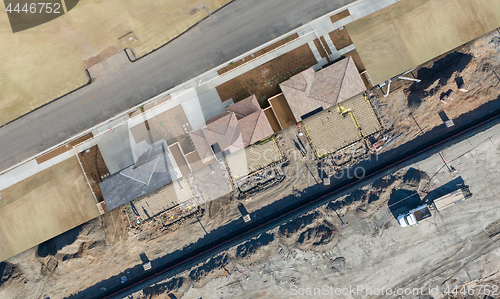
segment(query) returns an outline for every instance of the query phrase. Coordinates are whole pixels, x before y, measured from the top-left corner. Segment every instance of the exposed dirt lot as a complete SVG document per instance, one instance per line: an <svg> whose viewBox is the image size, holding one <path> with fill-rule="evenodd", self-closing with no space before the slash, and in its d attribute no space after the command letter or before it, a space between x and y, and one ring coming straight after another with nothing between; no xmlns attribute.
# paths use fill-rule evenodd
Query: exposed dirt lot
<svg viewBox="0 0 500 299"><path fill-rule="evenodd" d="M339 50L343 48L352 44L353 43L346 28L344 27L343 26L342 31L340 28L333 31L329 33L329 35L336 49Z"/></svg>
<svg viewBox="0 0 500 299"><path fill-rule="evenodd" d="M116 256L126 257L127 252L121 252L120 245L128 239L128 230L129 224L123 209L116 209L100 217L88 222L65 233L47 241L27 251L18 257L33 266L24 266L18 270L22 275L17 277L13 276L3 286L27 283L36 277L45 278L52 291L47 296L61 298L69 294L64 290L69 285L83 278L85 269L89 264L103 272L106 267L116 267ZM20 295L4 290L1 296L5 298L38 298L42 289L36 285L32 288L24 290ZM116 245L117 255L106 261L105 253L112 245ZM60 283L53 280L61 272L68 273ZM58 290L57 286L62 283L67 286ZM96 282L94 273L94 278L90 277L85 278ZM70 275L71 269L75 270Z"/></svg>
<svg viewBox="0 0 500 299"><path fill-rule="evenodd" d="M222 101L225 101L232 98L235 103L251 95L256 95L263 109L269 105L266 99L280 93L279 84L287 80L292 76L318 63L309 46L305 44L264 64L241 75L216 87L216 89Z"/></svg>
<svg viewBox="0 0 500 299"><path fill-rule="evenodd" d="M493 0L470 1L466 0L403 0L358 20L346 25L354 44L362 59L375 85L389 79L450 50L481 36L500 26L500 2ZM439 18L432 17L439 14ZM434 14L428 14L431 10Z"/></svg>
<svg viewBox="0 0 500 299"><path fill-rule="evenodd" d="M30 29L13 34L7 17L0 19L1 37L3 46L0 50L0 55L6 58L0 67L0 125L16 118L88 82L88 78L85 72L86 68L122 50L122 44L118 39L132 31L137 41L126 46L132 48L138 58L142 56L172 39L229 1L230 0L189 0L185 1L167 0L144 2L113 0L111 1L80 1L76 7L66 14L52 21ZM0 11L5 14L3 6Z"/></svg>
<svg viewBox="0 0 500 299"><path fill-rule="evenodd" d="M100 202L104 201L100 187L99 183L103 181L104 177L108 176L110 173L97 144L85 151L78 154L78 157L88 179L93 191L96 196L98 201Z"/></svg>
<svg viewBox="0 0 500 299"><path fill-rule="evenodd" d="M94 218L100 215L94 198L85 179L77 158L73 157L1 191L0 210L0 259L5 259L70 229ZM61 219L55 222L54 219Z"/></svg>
<svg viewBox="0 0 500 299"><path fill-rule="evenodd" d="M230 62L228 66L224 67L217 71L219 75L221 75L248 62L265 54L292 41L298 38L299 37L297 33L295 33L264 48L260 50L237 61Z"/></svg>
<svg viewBox="0 0 500 299"><path fill-rule="evenodd" d="M395 147L419 136L424 135L437 137L448 131L444 124L443 115L454 121L456 127L462 125L473 119L499 108L498 100L500 95L499 85L500 79L497 75L500 64L500 59L498 55L500 51L500 35L497 31L493 32L477 40L466 45L456 52L441 56L409 74L422 80L419 84L407 81L398 81L393 84L392 91L387 98L383 98L381 90L371 90L369 98L375 107L383 126L389 128L390 134L395 138L403 133L399 139L393 142ZM445 104L440 100L445 93L455 92L456 98ZM468 92L458 91L463 82L471 86Z"/></svg>
<svg viewBox="0 0 500 299"><path fill-rule="evenodd" d="M484 291L478 294L478 285L487 282L494 286L500 285L499 274L499 205L493 193L484 189L484 185L493 184L500 173L488 164L498 165L499 137L496 133L493 146L488 138L474 144L482 149L468 153L453 164L460 167L461 176L457 176L444 169L435 169L440 160L438 153L395 172L379 176L365 185L290 220L275 228L268 230L170 278L135 293L133 298L162 298L169 294L181 298L298 298L292 289L321 288L325 285L340 289L360 285L376 288L394 289L401 288L422 288L422 292L408 297L415 298L440 298L446 290L464 286L476 290L475 294L466 298L497 298L498 295L487 297ZM434 197L430 194L446 186L450 186L460 179L466 180L476 192L472 198L433 215L415 227L401 228L395 218L398 214ZM438 286L438 293L429 296L429 289ZM465 298L465 296L450 294L447 298ZM469 140L465 140L461 143L467 149ZM456 154L460 153L462 145L458 144ZM329 294L323 298L337 298ZM372 297L360 295L352 298Z"/></svg>

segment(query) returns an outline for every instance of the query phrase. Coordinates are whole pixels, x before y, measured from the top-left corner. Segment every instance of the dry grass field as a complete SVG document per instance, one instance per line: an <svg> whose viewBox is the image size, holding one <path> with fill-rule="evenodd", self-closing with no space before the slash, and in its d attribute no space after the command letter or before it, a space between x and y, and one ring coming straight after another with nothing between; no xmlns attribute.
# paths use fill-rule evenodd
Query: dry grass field
<svg viewBox="0 0 500 299"><path fill-rule="evenodd" d="M0 203L0 260L4 260L96 217L100 216L95 200L84 177L77 158L73 157L63 162L51 167L12 186L0 191L1 198Z"/></svg>
<svg viewBox="0 0 500 299"><path fill-rule="evenodd" d="M123 37L136 36L136 42L126 44L126 46L132 48L138 58L166 43L214 11L231 0L167 0L145 1L119 0L87 0L80 1L76 7L61 17L36 27L13 34L4 7L0 5L0 31L0 37L3 45L0 49L0 55L3 59L0 69L0 126L88 82L85 69L123 49Z"/></svg>
<svg viewBox="0 0 500 299"><path fill-rule="evenodd" d="M378 84L427 61L491 31L500 26L500 0L403 0L390 6L351 23L346 26L352 40L374 84Z"/></svg>

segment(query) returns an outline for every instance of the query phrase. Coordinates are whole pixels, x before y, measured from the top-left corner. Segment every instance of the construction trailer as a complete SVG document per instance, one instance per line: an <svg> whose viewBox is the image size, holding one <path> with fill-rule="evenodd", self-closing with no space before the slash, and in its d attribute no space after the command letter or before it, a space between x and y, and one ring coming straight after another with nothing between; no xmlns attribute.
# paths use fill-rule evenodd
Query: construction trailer
<svg viewBox="0 0 500 299"><path fill-rule="evenodd" d="M440 211L469 198L473 195L470 191L468 186L464 185L459 189L440 197L435 200L434 201L432 205L433 209Z"/></svg>

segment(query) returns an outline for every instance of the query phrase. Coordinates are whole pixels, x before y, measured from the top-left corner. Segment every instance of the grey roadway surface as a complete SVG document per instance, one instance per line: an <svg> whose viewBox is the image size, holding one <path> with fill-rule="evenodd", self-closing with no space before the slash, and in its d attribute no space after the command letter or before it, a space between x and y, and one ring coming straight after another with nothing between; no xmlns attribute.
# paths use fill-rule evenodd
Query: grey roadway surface
<svg viewBox="0 0 500 299"><path fill-rule="evenodd" d="M5 126L0 129L0 172L26 159L108 119L158 94L172 88L262 44L355 0L236 0L208 18L181 36L158 50L135 62L129 64L113 75L100 77L88 86L74 92Z"/></svg>

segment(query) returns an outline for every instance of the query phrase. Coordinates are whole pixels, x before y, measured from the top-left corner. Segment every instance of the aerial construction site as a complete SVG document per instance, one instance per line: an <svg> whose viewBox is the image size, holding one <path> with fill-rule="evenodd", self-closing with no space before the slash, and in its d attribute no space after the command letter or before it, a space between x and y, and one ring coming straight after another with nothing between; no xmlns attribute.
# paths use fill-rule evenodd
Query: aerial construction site
<svg viewBox="0 0 500 299"><path fill-rule="evenodd" d="M103 114L103 121L63 138L61 133L40 151L14 161L8 153L0 165L0 298L360 298L388 296L418 298L500 298L499 204L497 200L500 154L500 5L494 1L428 0L361 0L343 3L283 32L253 45L223 63L193 74L191 79L143 99L114 115ZM141 43L134 53L134 42L109 57L103 57L87 68L92 80L81 91L114 79L129 68L140 74L146 62L205 29L211 21L224 22L226 17L248 5L237 0L214 4L222 7L173 41L135 61L129 55L150 49ZM50 105L64 101L64 97L12 122L35 123L39 112L48 118ZM102 97L115 87L103 87ZM0 130L11 130L12 124L5 124ZM138 37L133 33L125 36L130 41ZM78 97L79 90L66 96Z"/></svg>

